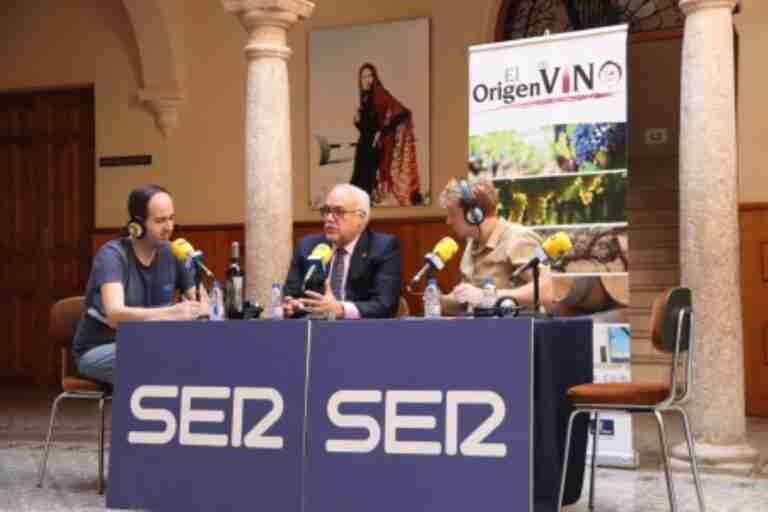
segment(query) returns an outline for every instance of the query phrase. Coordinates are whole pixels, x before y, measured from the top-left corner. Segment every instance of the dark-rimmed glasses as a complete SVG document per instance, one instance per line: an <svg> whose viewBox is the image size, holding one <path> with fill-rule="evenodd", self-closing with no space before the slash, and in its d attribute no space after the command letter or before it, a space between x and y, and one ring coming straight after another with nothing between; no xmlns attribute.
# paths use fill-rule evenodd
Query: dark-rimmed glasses
<svg viewBox="0 0 768 512"><path fill-rule="evenodd" d="M335 206L333 207L325 205L319 208L319 212L322 218L324 218L330 214L335 218L342 218L347 214L354 213L358 213L362 214L364 210L357 209L347 210L342 207Z"/></svg>

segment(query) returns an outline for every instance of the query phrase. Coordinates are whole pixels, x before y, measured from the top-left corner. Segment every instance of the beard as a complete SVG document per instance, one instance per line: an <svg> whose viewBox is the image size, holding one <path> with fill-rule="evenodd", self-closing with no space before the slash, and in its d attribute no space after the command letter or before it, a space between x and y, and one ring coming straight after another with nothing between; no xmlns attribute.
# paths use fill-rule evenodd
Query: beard
<svg viewBox="0 0 768 512"><path fill-rule="evenodd" d="M170 243L170 234L166 237L162 236L158 237L151 234L152 233L147 233L146 239L147 243L153 247L153 248L158 249L165 245Z"/></svg>

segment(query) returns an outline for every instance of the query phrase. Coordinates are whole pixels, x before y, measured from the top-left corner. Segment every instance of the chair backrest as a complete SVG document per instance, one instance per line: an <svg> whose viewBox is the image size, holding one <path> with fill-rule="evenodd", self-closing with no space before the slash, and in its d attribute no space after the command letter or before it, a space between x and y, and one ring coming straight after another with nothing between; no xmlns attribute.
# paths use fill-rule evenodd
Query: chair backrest
<svg viewBox="0 0 768 512"><path fill-rule="evenodd" d="M63 380L69 373L70 352L71 344L84 308L84 296L76 296L59 300L51 307L49 326L48 331L49 337L54 344L60 348L61 354L61 376Z"/></svg>
<svg viewBox="0 0 768 512"><path fill-rule="evenodd" d="M653 344L658 350L670 353L675 352L678 346L678 330L680 331L679 348L681 352L687 351L690 343L690 315L692 308L691 290L681 287L666 290L655 299L652 309L650 330Z"/></svg>
<svg viewBox="0 0 768 512"><path fill-rule="evenodd" d="M78 321L82 315L84 304L84 296L76 296L59 300L51 308L48 333L51 341L60 347L69 348L76 330Z"/></svg>
<svg viewBox="0 0 768 512"><path fill-rule="evenodd" d="M673 354L672 366L670 376L670 393L668 401L679 403L686 402L691 394L694 380L695 366L695 338L693 334L693 316L691 291L687 288L674 288L666 291L658 296L654 302L651 318L651 335L654 346L659 350Z"/></svg>

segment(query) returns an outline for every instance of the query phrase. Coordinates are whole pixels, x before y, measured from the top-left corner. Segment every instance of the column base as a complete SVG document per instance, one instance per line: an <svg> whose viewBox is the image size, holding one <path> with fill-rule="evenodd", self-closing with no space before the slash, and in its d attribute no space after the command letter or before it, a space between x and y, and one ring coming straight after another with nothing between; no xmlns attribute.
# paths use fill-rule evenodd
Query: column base
<svg viewBox="0 0 768 512"><path fill-rule="evenodd" d="M698 467L701 472L735 475L739 476L748 476L759 470L758 464L759 452L749 445L744 443L729 445L719 445L697 442L695 446ZM690 472L690 458L688 454L687 444L683 442L672 448L670 456L672 470Z"/></svg>

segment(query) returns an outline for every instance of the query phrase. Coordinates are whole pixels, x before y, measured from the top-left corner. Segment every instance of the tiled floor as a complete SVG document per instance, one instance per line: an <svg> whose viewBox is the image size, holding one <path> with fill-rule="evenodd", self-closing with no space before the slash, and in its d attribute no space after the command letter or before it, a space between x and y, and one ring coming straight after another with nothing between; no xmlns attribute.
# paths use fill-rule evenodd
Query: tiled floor
<svg viewBox="0 0 768 512"><path fill-rule="evenodd" d="M96 406L75 400L64 404L61 412L59 441L52 453L49 463L50 472L44 488L39 490L35 485L41 447L47 425L51 395L38 392L0 391L0 512L55 511L92 511L105 509L105 498L96 494L96 455L95 442ZM652 512L669 510L664 474L658 468L653 454L654 424L640 421L635 438L641 453L642 468L635 470L599 468L597 474L595 510L599 512ZM705 474L702 479L708 512L768 512L768 475L762 473L750 478ZM692 479L688 473L673 473L680 512L698 511ZM749 443L765 456L768 452L768 420L755 418L748 421ZM589 480L585 478L585 490L580 501L564 510L568 512L588 512L587 486Z"/></svg>

